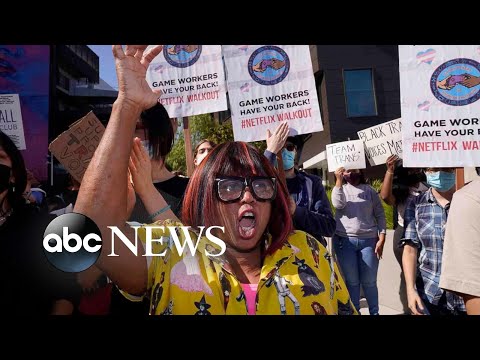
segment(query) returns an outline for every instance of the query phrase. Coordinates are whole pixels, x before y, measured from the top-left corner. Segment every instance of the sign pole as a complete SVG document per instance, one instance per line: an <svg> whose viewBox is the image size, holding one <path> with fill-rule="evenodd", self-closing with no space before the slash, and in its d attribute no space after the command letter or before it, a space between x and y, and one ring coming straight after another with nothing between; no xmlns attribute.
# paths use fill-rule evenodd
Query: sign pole
<svg viewBox="0 0 480 360"><path fill-rule="evenodd" d="M464 168L456 168L456 188L454 189L458 190L462 188L465 184L464 172Z"/></svg>
<svg viewBox="0 0 480 360"><path fill-rule="evenodd" d="M189 178L193 174L194 168L193 157L191 139L189 125L189 118L187 117L183 117L183 128L185 143L186 164L187 166L187 175Z"/></svg>

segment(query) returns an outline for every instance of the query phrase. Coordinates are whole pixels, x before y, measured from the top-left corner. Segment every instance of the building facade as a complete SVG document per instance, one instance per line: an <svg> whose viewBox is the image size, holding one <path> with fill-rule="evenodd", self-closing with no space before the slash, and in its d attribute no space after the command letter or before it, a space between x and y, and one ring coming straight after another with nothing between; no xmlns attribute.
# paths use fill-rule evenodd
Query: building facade
<svg viewBox="0 0 480 360"><path fill-rule="evenodd" d="M332 183L334 179L333 172L328 172L325 149L327 144L358 139L357 131L401 117L400 102L400 89L397 45L311 45L310 50L322 117L324 131L310 134L304 138L305 142L300 154L298 165L321 176L326 181ZM385 165L368 167L366 173L368 178L376 178L383 177Z"/></svg>

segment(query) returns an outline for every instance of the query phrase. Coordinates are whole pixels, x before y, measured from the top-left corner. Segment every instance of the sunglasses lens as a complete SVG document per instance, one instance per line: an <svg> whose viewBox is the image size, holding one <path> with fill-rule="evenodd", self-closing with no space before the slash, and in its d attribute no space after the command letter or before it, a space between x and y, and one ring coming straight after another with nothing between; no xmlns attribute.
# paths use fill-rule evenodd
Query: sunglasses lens
<svg viewBox="0 0 480 360"><path fill-rule="evenodd" d="M256 179L252 181L253 192L254 191L256 196L261 199L264 200L271 200L275 192L275 188L273 183L272 180L268 179Z"/></svg>
<svg viewBox="0 0 480 360"><path fill-rule="evenodd" d="M222 180L218 182L218 193L221 200L226 201L230 201L238 199L240 197L243 190L244 183L239 180L235 180L225 179L227 180Z"/></svg>
<svg viewBox="0 0 480 360"><path fill-rule="evenodd" d="M289 151L293 151L295 150L295 146L290 144L286 146L286 149Z"/></svg>

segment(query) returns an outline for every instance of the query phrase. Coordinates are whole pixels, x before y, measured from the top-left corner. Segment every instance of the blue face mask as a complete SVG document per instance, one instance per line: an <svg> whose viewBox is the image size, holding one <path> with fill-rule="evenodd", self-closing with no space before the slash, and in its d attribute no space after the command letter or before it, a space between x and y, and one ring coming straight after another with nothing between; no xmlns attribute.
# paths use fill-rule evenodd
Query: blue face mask
<svg viewBox="0 0 480 360"><path fill-rule="evenodd" d="M288 150L284 148L282 151L282 155L283 165L284 170L288 170L293 168L294 166L295 151L288 151Z"/></svg>
<svg viewBox="0 0 480 360"><path fill-rule="evenodd" d="M433 188L440 192L445 192L451 189L455 184L456 178L455 173L450 173L442 171L435 172L426 174L427 179L427 183Z"/></svg>

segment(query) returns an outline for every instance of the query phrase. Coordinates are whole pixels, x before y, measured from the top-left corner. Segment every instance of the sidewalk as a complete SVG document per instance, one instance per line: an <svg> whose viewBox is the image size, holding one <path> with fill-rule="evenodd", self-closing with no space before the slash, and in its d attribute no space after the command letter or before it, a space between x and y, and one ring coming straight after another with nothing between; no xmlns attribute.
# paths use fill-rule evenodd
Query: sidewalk
<svg viewBox="0 0 480 360"><path fill-rule="evenodd" d="M379 314L382 315L403 315L402 311L399 311L386 306L380 304L379 307ZM361 299L360 302L360 311L361 315L369 315L368 307L367 303L365 299Z"/></svg>
<svg viewBox="0 0 480 360"><path fill-rule="evenodd" d="M393 230L387 230L387 234L383 254L383 258L381 259L378 271L377 282L379 298L379 313L382 315L398 315L403 314L403 307L401 302L399 293L400 283L400 267L393 253ZM365 299L361 299L360 304L361 309L360 311L362 315L369 315L368 306Z"/></svg>

